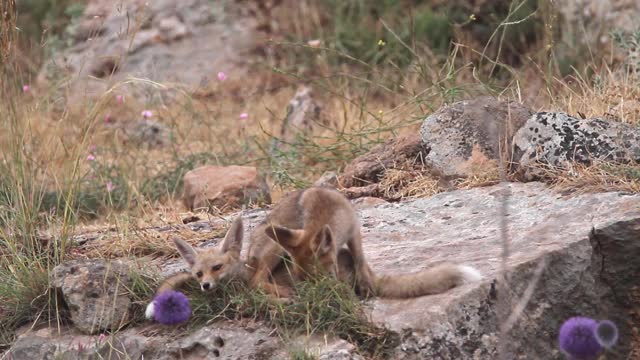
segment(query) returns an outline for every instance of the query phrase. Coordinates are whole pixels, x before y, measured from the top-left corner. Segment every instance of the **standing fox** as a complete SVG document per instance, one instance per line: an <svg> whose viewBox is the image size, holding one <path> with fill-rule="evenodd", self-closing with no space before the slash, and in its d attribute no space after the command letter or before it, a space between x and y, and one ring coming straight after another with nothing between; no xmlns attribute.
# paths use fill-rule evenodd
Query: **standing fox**
<svg viewBox="0 0 640 360"><path fill-rule="evenodd" d="M359 221L356 213L349 200L336 190L323 187L313 187L288 194L252 232L247 261L240 259L244 226L240 217L236 218L219 246L209 250L196 250L181 239L173 239L176 247L189 266L191 274L182 273L169 278L159 287L157 293L174 288L181 283L193 278L198 280L203 291L212 290L219 282L234 279L247 281L253 288L257 288L277 297L289 297L292 293L292 284L312 274L328 273L341 279L352 279L359 294L365 296L375 295L393 298L413 297L443 292L466 281L475 281L481 278L480 273L472 267L445 264L413 274L377 277L373 274L364 256ZM293 263L291 270L282 266L287 255L291 256ZM153 302L147 306L147 317L153 316Z"/></svg>
<svg viewBox="0 0 640 360"><path fill-rule="evenodd" d="M477 270L471 267L446 263L412 274L375 276L364 258L359 222L355 211L348 200L340 192L327 188L317 187L308 189L301 193L296 204L300 209L293 218L300 222L291 228L283 221L265 229L268 236L284 247L292 257L297 279L322 272L336 275L343 280L351 277L351 269L355 270L355 283L362 295L367 296L371 294L386 298L407 298L440 293L468 281L478 281L483 277ZM348 250L343 247L346 243Z"/></svg>

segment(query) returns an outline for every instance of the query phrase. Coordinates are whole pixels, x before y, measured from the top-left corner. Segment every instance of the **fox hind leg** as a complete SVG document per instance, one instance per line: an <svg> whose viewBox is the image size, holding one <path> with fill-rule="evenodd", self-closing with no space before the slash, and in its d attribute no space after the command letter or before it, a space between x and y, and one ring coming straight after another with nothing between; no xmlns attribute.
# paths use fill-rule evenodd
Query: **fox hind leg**
<svg viewBox="0 0 640 360"><path fill-rule="evenodd" d="M347 245L352 255L355 274L356 289L358 293L365 297L373 295L374 282L372 272L366 261L362 246L362 237L360 232L358 231L354 237L350 239Z"/></svg>

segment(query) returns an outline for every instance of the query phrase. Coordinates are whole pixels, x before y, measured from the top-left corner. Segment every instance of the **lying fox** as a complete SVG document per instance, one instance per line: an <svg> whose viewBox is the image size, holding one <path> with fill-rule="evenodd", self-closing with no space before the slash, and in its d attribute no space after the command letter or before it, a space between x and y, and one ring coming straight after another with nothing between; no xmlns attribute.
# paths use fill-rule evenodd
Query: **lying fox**
<svg viewBox="0 0 640 360"><path fill-rule="evenodd" d="M169 277L163 281L156 291L156 295L167 290L174 290L190 281L195 280L199 282L202 291L213 290L219 283L229 281L243 281L277 296L286 297L292 292L293 284L293 278L284 263L283 259L276 259L276 253L284 254L285 250L266 236L258 236L249 249L249 260L245 261L240 258L243 236L243 225L241 215L233 221L224 239L218 247L206 250L197 250L181 239L174 238L173 241L182 257L188 264L190 272L181 272ZM154 316L154 303L150 302L146 309L146 317L150 319ZM266 278L260 278L266 274Z"/></svg>
<svg viewBox="0 0 640 360"><path fill-rule="evenodd" d="M322 187L313 187L291 193L282 200L252 232L247 261L240 259L243 236L243 225L240 217L236 217L220 246L207 250L196 250L181 239L173 239L177 249L189 266L191 274L181 273L168 278L158 289L157 293L173 288L193 278L197 279L203 291L213 290L219 282L235 279L246 281L254 288L261 289L274 296L286 298L292 295L292 284L313 274L328 273L341 279L352 279L357 293L365 297L372 295L384 297L412 297L443 292L466 281L475 281L481 278L480 273L471 267L445 264L413 274L379 277L374 275L364 256L358 216L348 200L338 190ZM293 260L292 268L283 270L283 262L288 254ZM147 317L153 317L153 302L147 306Z"/></svg>

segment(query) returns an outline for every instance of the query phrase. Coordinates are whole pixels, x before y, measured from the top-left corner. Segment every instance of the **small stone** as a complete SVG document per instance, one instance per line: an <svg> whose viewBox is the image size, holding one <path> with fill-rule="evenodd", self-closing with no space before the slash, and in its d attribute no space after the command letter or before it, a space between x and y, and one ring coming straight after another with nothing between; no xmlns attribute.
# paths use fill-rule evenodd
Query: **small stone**
<svg viewBox="0 0 640 360"><path fill-rule="evenodd" d="M208 165L194 169L186 173L183 178L184 189L183 202L186 207L191 210L204 207L212 207L222 210L236 209L244 205L259 203L270 203L271 199L269 189L264 178L255 167L239 166L230 166L224 167Z"/></svg>
<svg viewBox="0 0 640 360"><path fill-rule="evenodd" d="M126 126L126 130L125 131L128 137L128 141L139 146L145 146L149 148L159 148L170 144L172 140L172 134L169 128L162 123L158 121L146 118L144 118Z"/></svg>
<svg viewBox="0 0 640 360"><path fill-rule="evenodd" d="M327 171L317 180L314 182L313 186L318 186L331 187L336 188L338 185L338 178L336 172L332 171Z"/></svg>
<svg viewBox="0 0 640 360"><path fill-rule="evenodd" d="M130 301L127 290L131 285L131 280L129 276L129 267L121 261L108 262L103 260L72 260L57 266L53 269L51 276L51 282L53 286L60 290L69 309L74 326L84 333L89 334L95 334L104 330L117 329L128 321Z"/></svg>

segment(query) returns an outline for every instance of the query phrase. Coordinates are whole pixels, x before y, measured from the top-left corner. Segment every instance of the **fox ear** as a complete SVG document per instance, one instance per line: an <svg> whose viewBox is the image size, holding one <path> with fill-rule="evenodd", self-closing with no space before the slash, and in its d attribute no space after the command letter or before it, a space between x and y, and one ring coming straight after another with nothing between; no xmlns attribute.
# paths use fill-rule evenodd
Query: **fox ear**
<svg viewBox="0 0 640 360"><path fill-rule="evenodd" d="M185 241L178 238L173 238L173 241L177 248L177 249L181 255L191 268L194 265L197 253L195 249Z"/></svg>
<svg viewBox="0 0 640 360"><path fill-rule="evenodd" d="M284 247L297 247L302 243L304 232L303 230L299 230L291 229L281 226L277 225L269 225L265 230L265 234L272 239Z"/></svg>
<svg viewBox="0 0 640 360"><path fill-rule="evenodd" d="M314 240L315 250L318 255L323 255L328 253L334 249L335 245L333 234L331 229L329 225L325 225L322 230L317 233Z"/></svg>
<svg viewBox="0 0 640 360"><path fill-rule="evenodd" d="M236 252L240 254L242 248L243 234L243 226L242 217L238 215L234 220L232 224L228 230L222 243L222 252L224 253L230 251Z"/></svg>

